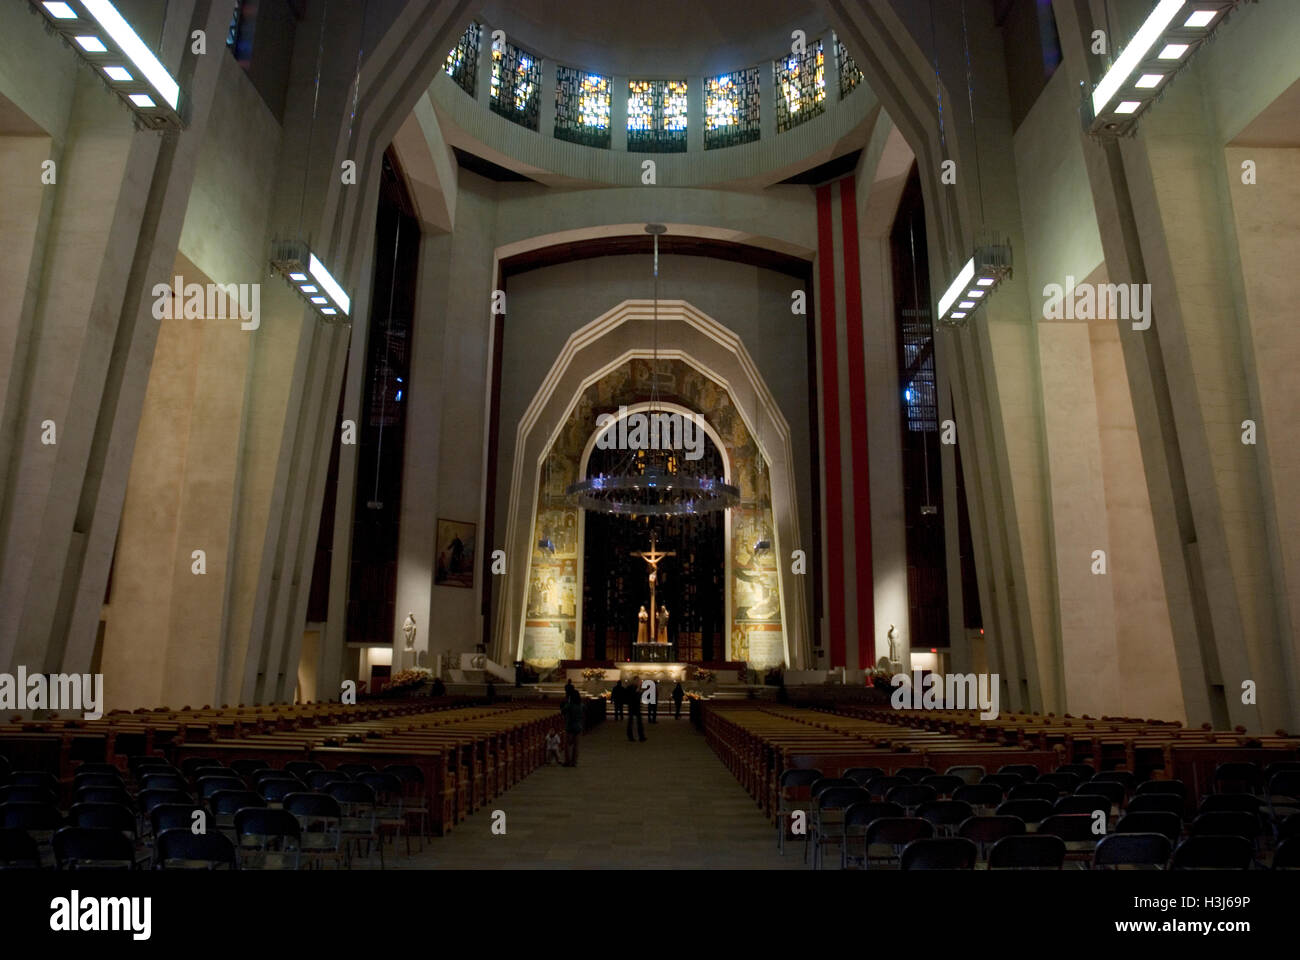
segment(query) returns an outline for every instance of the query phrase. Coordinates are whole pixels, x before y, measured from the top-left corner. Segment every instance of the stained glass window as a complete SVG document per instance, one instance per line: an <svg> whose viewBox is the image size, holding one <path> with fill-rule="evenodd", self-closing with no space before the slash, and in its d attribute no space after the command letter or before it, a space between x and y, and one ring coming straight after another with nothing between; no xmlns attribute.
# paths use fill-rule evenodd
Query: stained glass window
<svg viewBox="0 0 1300 960"><path fill-rule="evenodd" d="M541 77L541 60L530 53L507 42L494 41L492 45L492 61L490 106L493 111L531 130L538 130Z"/></svg>
<svg viewBox="0 0 1300 960"><path fill-rule="evenodd" d="M471 97L475 96L481 28L477 22L471 22L463 35L447 56L444 67L447 74Z"/></svg>
<svg viewBox="0 0 1300 960"><path fill-rule="evenodd" d="M774 62L775 83L777 95L777 132L784 132L821 114L825 108L825 67L822 41L818 39L815 45L809 46L804 54L790 54Z"/></svg>
<svg viewBox="0 0 1300 960"><path fill-rule="evenodd" d="M554 136L558 139L608 149L611 144L611 81L607 77L558 65Z"/></svg>
<svg viewBox="0 0 1300 960"><path fill-rule="evenodd" d="M836 51L839 80L840 99L846 97L858 84L862 80L863 75L849 54L844 44L836 38L834 39Z"/></svg>
<svg viewBox="0 0 1300 960"><path fill-rule="evenodd" d="M635 152L684 152L687 148L687 81L631 80L629 84L628 111L628 150Z"/></svg>
<svg viewBox="0 0 1300 960"><path fill-rule="evenodd" d="M705 118L704 141L705 149L733 146L758 139L760 134L759 93L759 68L750 68L707 79L705 83Z"/></svg>

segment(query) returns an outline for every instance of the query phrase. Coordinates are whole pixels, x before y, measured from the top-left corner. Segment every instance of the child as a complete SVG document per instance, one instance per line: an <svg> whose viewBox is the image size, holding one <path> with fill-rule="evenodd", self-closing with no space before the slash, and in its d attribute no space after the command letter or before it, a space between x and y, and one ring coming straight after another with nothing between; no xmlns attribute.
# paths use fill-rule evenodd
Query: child
<svg viewBox="0 0 1300 960"><path fill-rule="evenodd" d="M546 737L546 763L549 764L553 756L557 763L564 763L560 752L561 740L559 735L555 730L551 730Z"/></svg>

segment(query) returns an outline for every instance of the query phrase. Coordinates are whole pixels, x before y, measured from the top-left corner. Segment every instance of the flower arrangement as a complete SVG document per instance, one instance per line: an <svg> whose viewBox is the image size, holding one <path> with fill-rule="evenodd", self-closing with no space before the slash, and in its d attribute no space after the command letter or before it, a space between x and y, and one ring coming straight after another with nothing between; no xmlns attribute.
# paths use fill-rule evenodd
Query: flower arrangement
<svg viewBox="0 0 1300 960"><path fill-rule="evenodd" d="M398 671L389 680L388 689L403 689L417 686L432 679L432 673L428 669L420 668L409 668Z"/></svg>
<svg viewBox="0 0 1300 960"><path fill-rule="evenodd" d="M866 679L867 685L879 690L888 690L892 688L892 673L888 669L877 667L867 672Z"/></svg>
<svg viewBox="0 0 1300 960"><path fill-rule="evenodd" d="M708 684L714 682L716 677L713 671L705 668L699 668L696 674L696 681L701 684Z"/></svg>
<svg viewBox="0 0 1300 960"><path fill-rule="evenodd" d="M605 679L605 670L597 668L587 668L582 671L582 678L586 681L601 681Z"/></svg>

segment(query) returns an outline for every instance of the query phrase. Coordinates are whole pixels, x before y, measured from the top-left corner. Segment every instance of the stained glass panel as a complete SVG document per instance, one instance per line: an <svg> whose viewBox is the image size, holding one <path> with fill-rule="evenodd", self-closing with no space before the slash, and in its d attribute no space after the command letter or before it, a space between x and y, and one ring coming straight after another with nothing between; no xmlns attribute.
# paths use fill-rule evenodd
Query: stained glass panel
<svg viewBox="0 0 1300 960"><path fill-rule="evenodd" d="M538 130L541 78L541 60L530 53L507 42L492 43L492 61L490 106L494 112L532 130Z"/></svg>
<svg viewBox="0 0 1300 960"><path fill-rule="evenodd" d="M822 42L819 38L804 54L790 54L774 62L775 83L777 94L777 132L784 132L819 115L824 112L826 95L824 54Z"/></svg>
<svg viewBox="0 0 1300 960"><path fill-rule="evenodd" d="M759 91L759 68L750 68L707 79L705 83L705 114L704 147L708 149L738 145L758 139L760 134Z"/></svg>
<svg viewBox="0 0 1300 960"><path fill-rule="evenodd" d="M555 138L600 148L609 148L611 144L611 85L610 78L597 74L559 66L557 72L556 110L554 132Z"/></svg>
<svg viewBox="0 0 1300 960"><path fill-rule="evenodd" d="M457 44L448 54L444 67L447 74L471 97L475 96L481 28L477 22L471 22Z"/></svg>
<svg viewBox="0 0 1300 960"><path fill-rule="evenodd" d="M628 150L635 152L684 152L687 147L687 81L631 80L629 84L628 113Z"/></svg>
<svg viewBox="0 0 1300 960"><path fill-rule="evenodd" d="M863 75L849 54L844 44L835 37L835 43L839 80L840 99L846 97L858 84L862 80Z"/></svg>

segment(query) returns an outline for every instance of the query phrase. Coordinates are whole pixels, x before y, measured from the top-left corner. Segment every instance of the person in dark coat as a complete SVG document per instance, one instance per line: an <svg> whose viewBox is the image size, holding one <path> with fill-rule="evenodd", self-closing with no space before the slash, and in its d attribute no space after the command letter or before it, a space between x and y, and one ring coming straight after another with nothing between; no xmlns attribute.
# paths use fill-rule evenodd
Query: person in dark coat
<svg viewBox="0 0 1300 960"><path fill-rule="evenodd" d="M627 737L629 741L633 741L633 721L635 720L639 742L645 742L646 738L642 721L641 704L640 677L634 677L625 695L628 714L627 725Z"/></svg>
<svg viewBox="0 0 1300 960"><path fill-rule="evenodd" d="M576 689L573 689L561 709L565 719L566 735L566 759L565 766L576 766L578 753L578 739L582 733L584 725L584 708L581 698Z"/></svg>
<svg viewBox="0 0 1300 960"><path fill-rule="evenodd" d="M566 683L564 687L564 697L566 701L576 692L576 689L570 680L566 680Z"/></svg>
<svg viewBox="0 0 1300 960"><path fill-rule="evenodd" d="M671 696L674 702L674 718L680 720L682 703L685 695L685 692L679 680L675 685L672 691Z"/></svg>
<svg viewBox="0 0 1300 960"><path fill-rule="evenodd" d="M621 680L617 680L614 685L611 692L611 699L614 710L614 719L617 721L622 719L624 711L625 699L625 690Z"/></svg>

